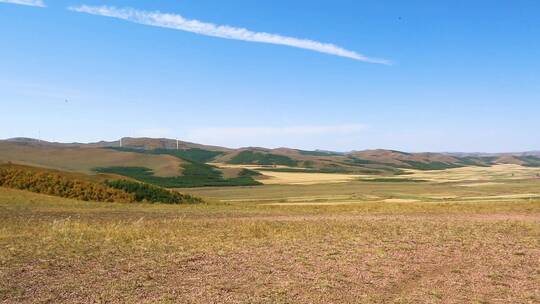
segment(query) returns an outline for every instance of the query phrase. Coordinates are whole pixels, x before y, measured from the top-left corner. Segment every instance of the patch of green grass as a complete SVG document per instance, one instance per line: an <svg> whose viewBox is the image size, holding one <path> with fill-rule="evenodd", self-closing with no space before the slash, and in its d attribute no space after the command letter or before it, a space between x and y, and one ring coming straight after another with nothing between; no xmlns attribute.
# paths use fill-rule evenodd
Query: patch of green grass
<svg viewBox="0 0 540 304"><path fill-rule="evenodd" d="M358 158L354 157L351 157L346 160L346 161L353 164L367 165L368 164L381 164L381 163L374 161L363 159Z"/></svg>
<svg viewBox="0 0 540 304"><path fill-rule="evenodd" d="M403 171L399 169L395 164L383 162L364 159L359 158L351 156L347 158L343 164L350 166L353 166L361 168L366 168L362 170L353 169L348 171L354 171L354 173L371 174L399 174Z"/></svg>
<svg viewBox="0 0 540 304"><path fill-rule="evenodd" d="M467 166L473 166L488 167L492 165L495 158L483 157L458 157L459 161L459 163L464 165Z"/></svg>
<svg viewBox="0 0 540 304"><path fill-rule="evenodd" d="M307 160L302 162L302 167L309 168L314 168L315 164L315 162L311 160Z"/></svg>
<svg viewBox="0 0 540 304"><path fill-rule="evenodd" d="M172 177L159 177L154 175L152 170L144 167L108 167L96 168L95 171L101 173L107 173L116 174L132 178L139 181L167 188L184 188L195 187L218 186L238 186L259 185L260 183L254 180L251 175L245 173L235 178L225 179L220 171L209 165L198 163L187 163L183 165L183 175Z"/></svg>
<svg viewBox="0 0 540 304"><path fill-rule="evenodd" d="M132 194L135 196L135 200L141 202L159 203L174 204L185 204L202 203L203 200L195 196L179 193L175 191L170 191L157 186L143 183L124 180L114 180L112 181L105 181L106 185L112 188L124 191Z"/></svg>
<svg viewBox="0 0 540 304"><path fill-rule="evenodd" d="M403 152L404 151L393 150L389 150L389 151L400 154L410 156L408 155L412 155L411 153Z"/></svg>
<svg viewBox="0 0 540 304"><path fill-rule="evenodd" d="M216 157L223 154L223 152L206 150L197 148L193 148L184 150L177 150L160 148L158 149L148 150L132 148L118 147L112 147L108 148L120 151L150 154L163 155L170 155L185 160L204 163L212 160Z"/></svg>
<svg viewBox="0 0 540 304"><path fill-rule="evenodd" d="M441 162L436 161L432 162L428 162L426 163L417 161L409 160L402 161L410 165L413 169L422 170L441 170L455 168L463 167L463 166Z"/></svg>
<svg viewBox="0 0 540 304"><path fill-rule="evenodd" d="M233 157L228 163L233 164L247 164L270 165L282 165L294 167L298 165L298 161L294 160L289 157L281 155L266 153L257 152L251 151L242 151Z"/></svg>
<svg viewBox="0 0 540 304"><path fill-rule="evenodd" d="M313 151L305 150L297 150L301 155L312 156L340 156L344 154L336 152L329 151L325 151L317 150Z"/></svg>
<svg viewBox="0 0 540 304"><path fill-rule="evenodd" d="M223 154L223 152L217 151L213 151L196 148L191 148L193 149L181 150L159 149L151 150L156 154L165 154L170 155L187 160L204 163L212 160L216 157Z"/></svg>
<svg viewBox="0 0 540 304"><path fill-rule="evenodd" d="M238 174L238 177L249 177L260 176L263 175L259 172L252 170L243 168Z"/></svg>
<svg viewBox="0 0 540 304"><path fill-rule="evenodd" d="M531 167L540 167L540 159L539 157L531 156L522 156L517 158L525 162L524 166Z"/></svg>

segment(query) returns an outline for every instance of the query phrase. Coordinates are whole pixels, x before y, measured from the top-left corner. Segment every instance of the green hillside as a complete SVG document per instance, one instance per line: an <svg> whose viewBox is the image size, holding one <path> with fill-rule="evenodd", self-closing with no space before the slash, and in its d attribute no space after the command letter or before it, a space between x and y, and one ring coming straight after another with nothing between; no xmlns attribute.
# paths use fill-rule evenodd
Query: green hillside
<svg viewBox="0 0 540 304"><path fill-rule="evenodd" d="M132 178L147 183L169 188L205 187L206 186L243 186L258 185L261 184L252 178L257 173L245 169L240 172L237 177L231 178L224 178L222 172L215 167L203 162L208 161L221 154L223 152L206 150L195 148L186 150L164 149L158 149L148 150L128 148L109 148L119 151L156 155L170 155L182 160L182 175L167 177L156 176L154 172L149 168L137 166L130 167L126 166L95 167L95 172L116 174Z"/></svg>
<svg viewBox="0 0 540 304"><path fill-rule="evenodd" d="M257 152L247 150L249 151L243 151L239 153L233 157L227 162L230 164L246 164L269 165L280 165L289 166L293 167L298 165L299 161L294 160L287 156L274 154Z"/></svg>
<svg viewBox="0 0 540 304"><path fill-rule="evenodd" d="M220 155L224 154L224 152L218 151L214 151L206 150L198 148L192 148L184 150L170 149L161 148L148 150L146 149L126 148L116 147L109 147L109 148L117 151L132 152L145 154L162 155L169 155L174 156L180 159L196 162L206 163L212 160L216 157Z"/></svg>
<svg viewBox="0 0 540 304"><path fill-rule="evenodd" d="M132 178L139 181L167 188L184 188L195 187L218 186L240 186L259 185L261 184L252 178L255 174L251 173L252 171L246 170L242 171L238 177L234 178L225 179L220 171L209 165L198 163L188 163L183 166L183 175L172 177L163 177L155 176L150 169L142 167L109 167L95 168L96 172L115 174Z"/></svg>

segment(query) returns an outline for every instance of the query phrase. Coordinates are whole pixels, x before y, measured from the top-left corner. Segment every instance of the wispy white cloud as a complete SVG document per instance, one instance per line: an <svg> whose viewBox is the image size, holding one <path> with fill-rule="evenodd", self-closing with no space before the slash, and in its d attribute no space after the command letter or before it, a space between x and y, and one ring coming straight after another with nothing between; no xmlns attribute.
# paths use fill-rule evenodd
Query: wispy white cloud
<svg viewBox="0 0 540 304"><path fill-rule="evenodd" d="M389 60L368 57L359 53L328 43L324 43L307 39L302 39L263 32L255 32L247 29L228 26L187 19L177 14L144 11L128 8L119 8L108 6L94 6L83 5L79 6L69 7L70 10L78 12L115 18L146 25L168 28L221 38L246 41L281 45L310 50L337 56L349 58L369 63L384 64L390 64Z"/></svg>
<svg viewBox="0 0 540 304"><path fill-rule="evenodd" d="M22 5L40 7L46 7L46 6L43 0L0 0L0 3L5 3Z"/></svg>
<svg viewBox="0 0 540 304"><path fill-rule="evenodd" d="M232 147L254 146L271 147L311 148L332 149L347 149L358 144L359 137L367 127L362 124L341 124L339 125L317 125L274 127L263 127L259 126L249 127L211 127L195 128L187 131L182 137L189 141Z"/></svg>

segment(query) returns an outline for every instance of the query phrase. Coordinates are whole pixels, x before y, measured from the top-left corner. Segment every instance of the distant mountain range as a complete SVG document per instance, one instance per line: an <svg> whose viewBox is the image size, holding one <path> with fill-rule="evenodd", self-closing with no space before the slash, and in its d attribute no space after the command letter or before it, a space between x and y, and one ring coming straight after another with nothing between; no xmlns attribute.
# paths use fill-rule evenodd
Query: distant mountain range
<svg viewBox="0 0 540 304"><path fill-rule="evenodd" d="M236 149L188 142L164 138L123 138L117 141L89 143L54 143L28 138L14 138L0 141L0 162L10 162L87 173L104 172L149 179L156 178L166 179L176 177L175 181L167 180L170 185L184 185L185 181L177 177L190 175L200 177L200 172L206 172L207 178L199 180L195 185L211 185L225 183L253 183L254 172L242 171L241 168L258 167L262 170L296 172L347 173L388 175L405 173L403 169L437 170L470 166L491 166L497 164L513 164L532 167L540 167L540 151L509 153L410 153L383 149L345 152L338 152L319 150L306 150L287 148L270 149L257 147L248 147Z"/></svg>

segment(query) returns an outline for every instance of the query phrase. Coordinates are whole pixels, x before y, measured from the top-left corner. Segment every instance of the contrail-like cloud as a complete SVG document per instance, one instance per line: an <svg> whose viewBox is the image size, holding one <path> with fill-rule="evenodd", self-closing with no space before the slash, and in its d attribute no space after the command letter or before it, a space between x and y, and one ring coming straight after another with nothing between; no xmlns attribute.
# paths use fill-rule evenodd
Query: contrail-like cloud
<svg viewBox="0 0 540 304"><path fill-rule="evenodd" d="M82 5L67 8L70 10L77 12L116 18L136 23L152 26L167 28L190 32L202 35L237 40L282 45L315 51L332 55L349 58L369 63L384 64L389 65L390 61L384 59L372 58L343 48L330 43L322 43L317 41L284 36L262 32L254 32L244 28L240 28L203 22L198 20L193 20L187 19L177 14L173 14L143 11L129 8L119 8L108 6L94 6Z"/></svg>
<svg viewBox="0 0 540 304"><path fill-rule="evenodd" d="M46 7L46 6L43 0L0 0L0 3L5 3L22 5L40 7Z"/></svg>

